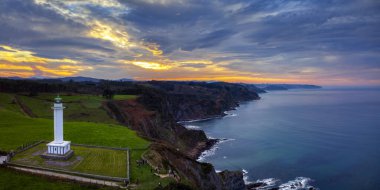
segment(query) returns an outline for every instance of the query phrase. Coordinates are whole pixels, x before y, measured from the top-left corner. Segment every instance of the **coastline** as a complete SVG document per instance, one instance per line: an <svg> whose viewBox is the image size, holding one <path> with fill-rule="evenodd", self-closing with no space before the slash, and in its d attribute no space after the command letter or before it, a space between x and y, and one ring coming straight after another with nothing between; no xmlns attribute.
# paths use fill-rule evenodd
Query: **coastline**
<svg viewBox="0 0 380 190"><path fill-rule="evenodd" d="M194 153L190 153L190 156L194 159L198 161L199 161L199 159L203 153L211 149L220 142L221 139L217 139L209 138L208 136L208 141L205 143L199 144L193 149Z"/></svg>
<svg viewBox="0 0 380 190"><path fill-rule="evenodd" d="M201 156L208 151L209 151L213 148L218 144L222 142L224 142L230 140L230 139L225 138L219 139L221 138L214 138L207 136L208 141L205 143L201 143L194 147L192 152L190 154L191 157L198 161L202 161ZM231 115L232 114L225 113L232 110L236 110L237 107L239 107L241 102L239 102L237 106L232 108L228 110L223 111L223 113L219 115L217 115L210 117L198 119L189 120L179 121L177 123L182 125L189 130L200 130L204 132L202 129L188 128L186 126L187 123L191 123L200 121L204 121L221 118ZM250 100L253 101L255 100Z"/></svg>
<svg viewBox="0 0 380 190"><path fill-rule="evenodd" d="M241 168L241 172L243 173L243 177L246 189L256 190L261 189L275 189L282 190L293 189L297 190L306 189L315 190L320 189L313 185L314 181L313 178L307 177L302 175L298 175L293 178L286 179L286 181L280 178L260 178L248 179L248 172L245 168ZM202 153L197 158L197 162L203 162L204 160L203 153L207 152L206 157L213 154L218 148L218 144L229 140L233 140L235 139L217 138L214 144L207 149L204 149ZM201 119L197 120L194 120L180 123L183 124L191 124L193 122L208 120L209 119ZM228 115L229 110L224 112L223 116L213 117L215 119L225 117L229 115L233 115L232 113ZM220 173L225 169L221 168L215 168L217 173ZM207 136L210 139L214 139L213 137ZM200 130L203 128L199 127L199 129L194 130ZM239 104L235 109L240 106ZM251 102L250 100L245 102ZM197 126L191 126L195 128ZM216 146L215 150L210 150L215 148ZM203 124L199 124L201 126ZM224 121L219 121L222 122Z"/></svg>
<svg viewBox="0 0 380 190"><path fill-rule="evenodd" d="M182 124L182 125L186 123L190 123L194 122L203 121L210 120L214 119L221 118L227 115L227 114L224 113L220 115L210 116L212 117L207 117L199 119L185 120L179 121L176 123L181 124ZM232 108L231 110L233 110ZM228 109L227 111L229 111Z"/></svg>

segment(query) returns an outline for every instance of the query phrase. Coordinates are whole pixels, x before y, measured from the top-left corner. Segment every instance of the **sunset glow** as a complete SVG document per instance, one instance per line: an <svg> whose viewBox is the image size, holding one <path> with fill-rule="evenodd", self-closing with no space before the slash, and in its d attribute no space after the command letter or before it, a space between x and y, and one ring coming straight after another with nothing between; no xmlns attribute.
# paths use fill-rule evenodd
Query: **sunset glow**
<svg viewBox="0 0 380 190"><path fill-rule="evenodd" d="M143 0L136 2L112 0L101 1L95 0L86 1L78 0L65 1L53 0L6 0L0 14L5 18L0 20L0 76L39 77L84 76L108 79L129 78L137 80L194 80L257 83L307 83L325 85L380 85L379 50L379 20L379 13L374 8L378 3L370 0L363 3L351 1L345 4L305 1L301 3L292 2L268 1L216 2L212 1L201 4L196 2L160 1ZM32 11L26 13L18 4ZM305 13L309 16L305 22ZM262 6L262 10L255 9ZM288 27L291 22L293 27Z"/></svg>

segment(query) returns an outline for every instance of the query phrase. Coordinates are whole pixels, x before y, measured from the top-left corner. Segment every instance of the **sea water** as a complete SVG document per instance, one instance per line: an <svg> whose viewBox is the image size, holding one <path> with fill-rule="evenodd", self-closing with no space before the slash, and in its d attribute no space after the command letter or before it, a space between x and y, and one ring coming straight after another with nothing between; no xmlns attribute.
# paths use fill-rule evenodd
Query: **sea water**
<svg viewBox="0 0 380 190"><path fill-rule="evenodd" d="M206 152L200 157L200 161L212 163L217 170L242 170L245 174L245 179L252 182L259 181L265 182L270 186L276 186L287 190L291 185L298 184L300 189L312 186L324 190L353 190L380 189L380 90L372 89L320 89L316 90L300 90L278 91L261 94L261 99L256 101L244 102L235 110L227 112L227 117L188 123L194 129L203 129L209 137L224 139L210 150Z"/></svg>

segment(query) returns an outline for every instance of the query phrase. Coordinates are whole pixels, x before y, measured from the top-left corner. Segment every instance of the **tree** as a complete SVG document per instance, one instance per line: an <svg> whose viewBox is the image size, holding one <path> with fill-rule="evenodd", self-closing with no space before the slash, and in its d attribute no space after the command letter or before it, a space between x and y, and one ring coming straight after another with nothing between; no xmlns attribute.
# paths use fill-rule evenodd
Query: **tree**
<svg viewBox="0 0 380 190"><path fill-rule="evenodd" d="M113 99L114 93L115 92L111 90L107 88L107 90L106 88L103 92L103 98L109 99Z"/></svg>

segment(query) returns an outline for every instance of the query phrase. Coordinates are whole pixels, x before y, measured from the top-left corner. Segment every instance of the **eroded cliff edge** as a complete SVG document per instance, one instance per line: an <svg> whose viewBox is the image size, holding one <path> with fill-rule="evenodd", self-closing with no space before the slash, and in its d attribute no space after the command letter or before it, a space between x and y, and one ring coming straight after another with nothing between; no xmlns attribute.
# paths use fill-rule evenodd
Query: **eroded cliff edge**
<svg viewBox="0 0 380 190"><path fill-rule="evenodd" d="M215 83L195 82L173 82L151 81L140 84L141 94L136 100L115 100L104 103L104 108L110 113L120 122L128 126L137 131L141 135L155 142L151 147L146 157L157 167L167 169L168 167L178 173L197 187L203 189L245 189L243 178L241 171L231 172L227 171L217 174L211 164L201 163L196 161L201 152L211 147L217 141L214 139L208 139L205 133L200 130L189 130L177 122L179 121L201 119L213 117L222 116L226 110L232 109L239 105L239 102L260 99L254 88L244 85L219 82Z"/></svg>

